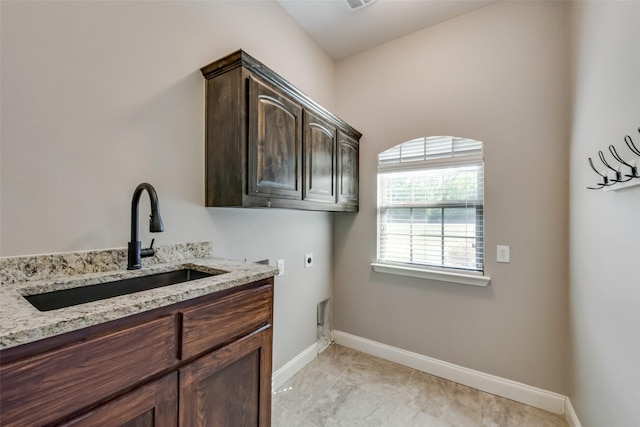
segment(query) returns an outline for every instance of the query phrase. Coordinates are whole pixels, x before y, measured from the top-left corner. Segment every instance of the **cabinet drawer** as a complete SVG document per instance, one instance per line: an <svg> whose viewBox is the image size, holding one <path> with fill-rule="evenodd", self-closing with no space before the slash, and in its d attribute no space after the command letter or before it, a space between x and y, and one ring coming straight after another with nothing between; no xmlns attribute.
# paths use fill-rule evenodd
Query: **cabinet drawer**
<svg viewBox="0 0 640 427"><path fill-rule="evenodd" d="M0 380L2 391L0 426L37 426L49 423L108 397L174 365L177 361L176 324L175 316L167 316L150 322L5 365L0 368Z"/></svg>
<svg viewBox="0 0 640 427"><path fill-rule="evenodd" d="M257 288L239 292L209 304L183 311L183 337L182 358L185 359L199 354L250 332L261 326L271 322L273 290L272 284Z"/></svg>

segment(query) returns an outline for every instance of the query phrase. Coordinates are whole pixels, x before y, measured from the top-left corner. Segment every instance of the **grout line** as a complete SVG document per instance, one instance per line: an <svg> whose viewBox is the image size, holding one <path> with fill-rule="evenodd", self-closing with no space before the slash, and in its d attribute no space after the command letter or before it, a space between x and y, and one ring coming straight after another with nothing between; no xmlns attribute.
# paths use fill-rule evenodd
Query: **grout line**
<svg viewBox="0 0 640 427"><path fill-rule="evenodd" d="M414 369L412 369L412 372L406 385L410 385L413 378L416 372L416 370Z"/></svg>
<svg viewBox="0 0 640 427"><path fill-rule="evenodd" d="M362 354L362 352L358 351L358 353L354 359L352 361L342 373L341 376L345 374L347 370L349 370ZM344 348L346 348L345 346Z"/></svg>
<svg viewBox="0 0 640 427"><path fill-rule="evenodd" d="M342 377L346 374L346 373L354 364L360 357L363 353L357 350L354 350L358 352L358 353L351 363L347 366L339 376L337 380L341 380L346 383L352 385L356 387L360 387L355 384L353 384ZM344 347L342 348L348 348L346 347L342 346Z"/></svg>

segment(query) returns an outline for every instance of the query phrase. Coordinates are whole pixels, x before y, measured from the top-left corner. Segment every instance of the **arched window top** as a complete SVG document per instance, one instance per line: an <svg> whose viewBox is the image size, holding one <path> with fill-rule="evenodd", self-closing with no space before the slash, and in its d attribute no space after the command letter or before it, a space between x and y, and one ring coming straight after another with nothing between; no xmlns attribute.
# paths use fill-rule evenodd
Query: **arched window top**
<svg viewBox="0 0 640 427"><path fill-rule="evenodd" d="M415 167L415 162L427 164L441 163L448 163L455 164L460 162L467 163L483 160L483 142L467 138L448 136L432 136L430 137L423 137L404 142L388 149L382 152L378 155L378 161L379 169L386 169L385 166L397 167L397 166L410 163Z"/></svg>
<svg viewBox="0 0 640 427"><path fill-rule="evenodd" d="M483 142L472 139L448 136L434 136L410 140L384 151L378 155L378 211L377 262L374 266L384 272L437 279L486 286L489 279L484 275L484 181Z"/></svg>

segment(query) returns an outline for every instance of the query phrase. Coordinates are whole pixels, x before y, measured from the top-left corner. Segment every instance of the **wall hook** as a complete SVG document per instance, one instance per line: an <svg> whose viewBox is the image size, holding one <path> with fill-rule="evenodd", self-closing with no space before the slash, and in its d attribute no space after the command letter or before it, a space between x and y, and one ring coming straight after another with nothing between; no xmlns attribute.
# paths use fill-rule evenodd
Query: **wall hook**
<svg viewBox="0 0 640 427"><path fill-rule="evenodd" d="M614 172L615 172L616 176L612 181L614 181L609 185L612 185L618 182L621 182L622 174L620 171L614 168L609 164L604 156L604 154L601 150L597 152L601 161L606 167Z"/></svg>
<svg viewBox="0 0 640 427"><path fill-rule="evenodd" d="M628 163L622 159L613 145L609 145L609 150L612 155L617 161L623 165L627 166L631 171L631 175L628 174L624 175L630 179L619 181L620 182L627 182L634 178L640 178L638 174L638 170L637 166L634 166Z"/></svg>
<svg viewBox="0 0 640 427"><path fill-rule="evenodd" d="M631 138L629 135L626 135L624 139L627 145L632 152L637 155L640 156L640 150L636 147ZM640 133L640 128L638 130Z"/></svg>
<svg viewBox="0 0 640 427"><path fill-rule="evenodd" d="M588 160L591 167L596 173L597 174L603 178L603 183L597 183L598 187L587 187L587 189L596 190L598 190L610 185L609 182L608 176L601 173L597 170L593 164L591 157L589 157Z"/></svg>
<svg viewBox="0 0 640 427"><path fill-rule="evenodd" d="M610 163L602 149L597 153L602 164L606 169L601 172L596 168L591 157L587 159L592 170L602 179L593 187L587 187L587 189L608 191L617 190L634 186L640 186L640 150L639 146L635 144L631 136L625 135L624 140L630 151L638 157L625 160L618 152L614 145L609 145L608 148L610 154L617 163L614 162ZM637 129L640 134L640 126ZM615 176L611 173L614 172Z"/></svg>

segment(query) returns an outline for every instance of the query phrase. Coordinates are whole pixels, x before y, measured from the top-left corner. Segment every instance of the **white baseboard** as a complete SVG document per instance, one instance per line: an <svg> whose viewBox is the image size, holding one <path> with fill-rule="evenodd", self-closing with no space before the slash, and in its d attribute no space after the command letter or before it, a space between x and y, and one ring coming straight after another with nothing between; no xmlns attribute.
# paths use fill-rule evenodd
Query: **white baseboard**
<svg viewBox="0 0 640 427"><path fill-rule="evenodd" d="M569 425L569 427L581 427L581 424L573 407L568 397L566 400L565 416L567 421Z"/></svg>
<svg viewBox="0 0 640 427"><path fill-rule="evenodd" d="M272 374L272 390L274 391L280 387L313 360L318 356L317 343L314 343Z"/></svg>
<svg viewBox="0 0 640 427"><path fill-rule="evenodd" d="M339 331L334 331L335 343L391 361L443 378L477 389L558 414L565 414L565 409L570 408L577 423L577 418L566 396L534 387L521 383L492 375L394 347ZM572 427L580 427L579 422Z"/></svg>

